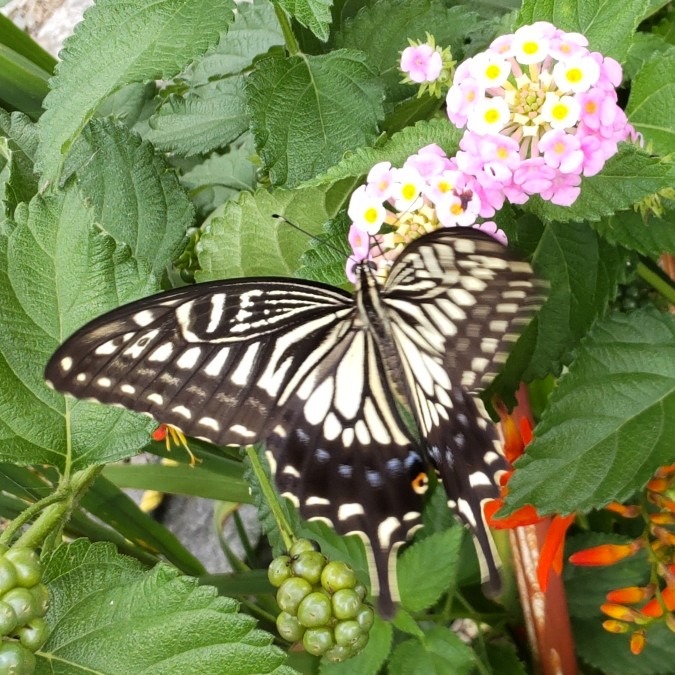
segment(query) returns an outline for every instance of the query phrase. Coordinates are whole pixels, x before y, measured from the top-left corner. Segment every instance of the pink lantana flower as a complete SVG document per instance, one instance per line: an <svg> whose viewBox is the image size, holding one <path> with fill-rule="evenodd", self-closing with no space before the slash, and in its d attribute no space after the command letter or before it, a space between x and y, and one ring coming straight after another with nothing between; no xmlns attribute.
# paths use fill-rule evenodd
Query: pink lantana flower
<svg viewBox="0 0 675 675"><path fill-rule="evenodd" d="M440 53L427 44L406 47L402 53L400 64L400 68L409 77L412 82L419 83L436 80L440 74L442 67L442 59Z"/></svg>

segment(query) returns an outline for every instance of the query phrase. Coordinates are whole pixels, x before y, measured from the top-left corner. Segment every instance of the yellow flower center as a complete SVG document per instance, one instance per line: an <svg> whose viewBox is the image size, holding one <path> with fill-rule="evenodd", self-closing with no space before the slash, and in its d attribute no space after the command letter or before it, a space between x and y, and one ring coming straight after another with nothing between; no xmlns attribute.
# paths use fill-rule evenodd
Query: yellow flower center
<svg viewBox="0 0 675 675"><path fill-rule="evenodd" d="M495 124L499 119L499 112L494 108L486 111L484 117L485 121L489 124Z"/></svg>
<svg viewBox="0 0 675 675"><path fill-rule="evenodd" d="M403 186L402 191L403 198L406 200L412 200L417 194L417 190L415 186L411 184L407 184Z"/></svg>
<svg viewBox="0 0 675 675"><path fill-rule="evenodd" d="M378 218L378 213L376 208L371 207L366 210L364 216L365 220L369 223L375 223Z"/></svg>
<svg viewBox="0 0 675 675"><path fill-rule="evenodd" d="M455 203L451 205L450 210L452 214L456 216L460 215L464 213L464 209L462 207L461 203Z"/></svg>
<svg viewBox="0 0 675 675"><path fill-rule="evenodd" d="M557 120L561 121L565 119L568 114L568 109L566 105L562 103L557 103L559 104L554 105L551 111L552 116Z"/></svg>
<svg viewBox="0 0 675 675"><path fill-rule="evenodd" d="M538 43L533 41L523 43L523 50L525 54L531 55L535 54L539 51L539 47Z"/></svg>
<svg viewBox="0 0 675 675"><path fill-rule="evenodd" d="M565 146L563 142L558 142L554 144L554 152L558 154L563 154L565 150Z"/></svg>
<svg viewBox="0 0 675 675"><path fill-rule="evenodd" d="M575 68L571 68L567 71L566 76L567 80L571 83L575 84L581 81L583 77L583 74L580 68L576 67Z"/></svg>
<svg viewBox="0 0 675 675"><path fill-rule="evenodd" d="M496 64L492 64L487 67L485 74L488 79L493 80L499 77L501 70Z"/></svg>

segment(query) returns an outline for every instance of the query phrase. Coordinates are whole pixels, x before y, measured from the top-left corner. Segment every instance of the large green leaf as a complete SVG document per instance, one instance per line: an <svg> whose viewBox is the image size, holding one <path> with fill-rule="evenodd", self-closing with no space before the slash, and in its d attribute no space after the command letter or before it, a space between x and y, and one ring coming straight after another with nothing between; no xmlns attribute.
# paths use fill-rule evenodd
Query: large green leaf
<svg viewBox="0 0 675 675"><path fill-rule="evenodd" d="M246 92L256 146L273 185L291 187L320 173L340 160L345 152L370 144L375 140L378 122L384 117L382 83L368 64L363 53L352 50L338 50L322 56L299 55L288 58L272 56L259 60L246 81Z"/></svg>
<svg viewBox="0 0 675 675"><path fill-rule="evenodd" d="M255 619L239 612L235 600L218 596L213 588L199 585L196 579L179 575L174 568L162 564L146 572L139 563L116 553L111 545L93 545L81 539L71 544L60 547L47 562L44 578L50 589L51 603L46 619L51 630L49 638L38 654L37 675L57 672L63 675L92 672L126 675L143 672L157 674L226 672L231 675L273 673L277 675L290 675L295 672L283 665L285 654L272 645L272 636L257 629Z"/></svg>
<svg viewBox="0 0 675 675"><path fill-rule="evenodd" d="M193 208L174 172L170 170L164 159L154 153L153 147L124 126L107 120L92 120L77 140L64 168L65 177L75 173L81 190L87 201L92 206L96 223L117 242L129 246L134 257L149 264L153 274L159 277L166 266L177 254L193 218Z"/></svg>
<svg viewBox="0 0 675 675"><path fill-rule="evenodd" d="M299 23L308 28L321 40L325 42L328 38L331 19L331 6L334 0L277 0L279 6L296 19Z"/></svg>
<svg viewBox="0 0 675 675"><path fill-rule="evenodd" d="M511 510L528 503L534 504L541 513L583 511L602 506L612 500L623 501L645 484L658 466L675 462L675 448L672 441L675 436L675 318L647 309L627 315L616 313L598 322L580 347L568 373L563 376L550 398L549 405L535 431L535 438L516 465L516 470L509 484L508 506Z"/></svg>
<svg viewBox="0 0 675 675"><path fill-rule="evenodd" d="M668 51L646 63L636 75L632 83L630 97L627 107L627 113L631 122L644 136L646 144L655 151L664 155L675 152L675 81L672 74L675 69L675 47L671 47Z"/></svg>
<svg viewBox="0 0 675 675"><path fill-rule="evenodd" d="M665 252L675 253L675 238L674 215L672 211L665 213L662 218L650 216L646 221L638 211L626 211L588 224L608 241L638 252L638 253L656 258Z"/></svg>
<svg viewBox="0 0 675 675"><path fill-rule="evenodd" d="M199 261L202 269L196 275L199 281L241 276L267 275L292 276L298 268L301 255L310 245L309 235L319 235L323 224L331 218L342 205L346 191L338 185L330 192L314 188L291 191L278 190L270 193L264 190L257 190L254 194L244 193L235 201L228 201L221 212L210 219L198 244ZM281 215L304 229L306 233L300 232L284 221L273 218L273 214Z"/></svg>
<svg viewBox="0 0 675 675"><path fill-rule="evenodd" d="M579 2L571 2L567 0L524 0L520 15L520 24L531 24L537 21L549 21L559 28L569 32L580 32L588 38L592 50L600 51L604 55L611 56L620 62L624 60L631 43L632 37L639 23L645 15L649 4L648 0L629 0L619 3L607 2L603 0L586 0Z"/></svg>
<svg viewBox="0 0 675 675"><path fill-rule="evenodd" d="M37 130L28 117L18 112L11 115L0 108L0 198L3 203L2 211L4 215L11 218L17 205L22 202L28 202L37 192L38 182L33 170L33 163L38 141Z"/></svg>
<svg viewBox="0 0 675 675"><path fill-rule="evenodd" d="M129 456L148 438L149 422L137 415L83 401L74 402L48 389L43 380L44 366L56 347L70 334L88 320L124 301L146 295L157 287L147 264L133 258L128 247L119 245L96 225L92 212L72 185L65 193L48 197L35 197L29 206L17 209L15 227L7 237L0 237L0 347L0 460L28 464L51 464L72 470Z"/></svg>
<svg viewBox="0 0 675 675"><path fill-rule="evenodd" d="M41 137L39 167L47 181L55 181L59 176L64 158L76 138L101 102L110 94L130 83L158 79L169 79L181 71L185 65L217 41L220 30L233 20L231 0L138 0L132 3L121 3L116 0L99 0L86 14L76 33L67 41L51 84L52 88L44 103L46 110L40 119Z"/></svg>

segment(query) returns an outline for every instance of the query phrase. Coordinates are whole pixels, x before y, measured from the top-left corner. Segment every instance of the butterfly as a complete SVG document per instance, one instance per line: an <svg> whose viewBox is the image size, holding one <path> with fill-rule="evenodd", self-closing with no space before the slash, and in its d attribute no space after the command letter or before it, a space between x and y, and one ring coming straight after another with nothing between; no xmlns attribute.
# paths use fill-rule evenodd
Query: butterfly
<svg viewBox="0 0 675 675"><path fill-rule="evenodd" d="M263 443L280 493L292 501L306 519L322 519L342 534L357 533L366 543L373 592L382 616L392 616L399 597L396 576L396 551L419 526L430 469L436 471L446 491L449 505L473 533L485 586L499 590L499 561L481 509L484 501L497 496L498 473L506 469L495 429L478 395L495 377L522 329L545 299L545 285L535 277L529 264L517 258L489 235L469 228L442 228L419 238L403 249L382 285L368 261L355 263L356 285L352 294L322 283L280 278L235 279L202 283L159 294L115 309L78 330L55 353L46 368L45 378L55 389L78 397L124 406L180 428L184 433L219 445Z"/></svg>

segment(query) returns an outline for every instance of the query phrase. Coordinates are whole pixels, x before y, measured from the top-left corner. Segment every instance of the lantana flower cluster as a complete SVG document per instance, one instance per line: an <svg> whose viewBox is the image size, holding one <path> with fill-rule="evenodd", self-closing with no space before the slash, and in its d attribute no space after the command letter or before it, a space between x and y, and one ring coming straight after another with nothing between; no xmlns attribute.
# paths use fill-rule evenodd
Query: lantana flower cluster
<svg viewBox="0 0 675 675"><path fill-rule="evenodd" d="M409 46L401 53L400 67L404 74L403 83L416 84L420 85L418 92L418 98L428 91L431 96L441 98L445 89L450 85L456 61L453 60L450 48L441 49L436 44L433 36L427 33L427 40L423 43L409 39Z"/></svg>
<svg viewBox="0 0 675 675"><path fill-rule="evenodd" d="M485 222L479 216L481 206L475 178L460 171L456 160L448 157L438 145L431 144L409 157L401 168L393 167L390 162L382 162L373 166L367 177L366 183L352 193L347 213L352 222L348 238L353 254L347 262L347 277L354 282L354 261L372 260L378 274L385 278L389 268L404 247L419 236L444 226L469 226L476 227L494 236L502 243L506 243L506 237L492 221Z"/></svg>
<svg viewBox="0 0 675 675"><path fill-rule="evenodd" d="M602 625L609 632L622 634L631 633L630 648L634 654L639 654L646 645L649 626L662 622L675 634L675 464L660 468L646 486L645 499L639 504L610 504L605 508L626 518L642 518L645 523L643 534L632 541L620 544L604 544L579 551L570 556L570 562L577 565L592 566L603 566L617 564L643 550L647 551L652 570L649 583L644 586L629 586L610 591L600 609L608 618Z"/></svg>

